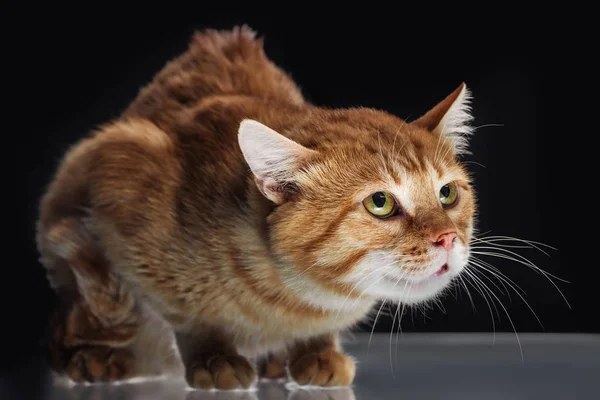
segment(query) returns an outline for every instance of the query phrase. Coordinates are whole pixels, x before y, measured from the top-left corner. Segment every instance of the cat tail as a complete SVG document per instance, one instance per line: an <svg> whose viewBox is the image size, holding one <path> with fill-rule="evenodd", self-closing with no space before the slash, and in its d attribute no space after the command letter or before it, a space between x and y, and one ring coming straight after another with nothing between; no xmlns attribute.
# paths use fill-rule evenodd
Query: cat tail
<svg viewBox="0 0 600 400"><path fill-rule="evenodd" d="M252 29L244 25L225 31L209 29L194 34L186 52L171 61L156 75L151 83L141 90L137 97L126 110L123 115L149 119L161 127L163 121L168 125L179 112L195 105L200 101L211 96L234 95L243 95L301 106L305 104L305 100L299 89L289 75L268 59L264 52L263 38L258 38Z"/></svg>

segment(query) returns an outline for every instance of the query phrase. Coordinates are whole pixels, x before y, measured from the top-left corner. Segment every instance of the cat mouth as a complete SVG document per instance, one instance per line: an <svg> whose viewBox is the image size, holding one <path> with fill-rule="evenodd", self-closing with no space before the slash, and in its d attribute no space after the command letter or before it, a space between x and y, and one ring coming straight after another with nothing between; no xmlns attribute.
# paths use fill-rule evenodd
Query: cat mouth
<svg viewBox="0 0 600 400"><path fill-rule="evenodd" d="M436 276L440 276L444 274L449 271L449 267L448 263L446 263L433 275Z"/></svg>
<svg viewBox="0 0 600 400"><path fill-rule="evenodd" d="M395 277L385 276L384 279L395 286L404 285L409 285L414 288L427 284L439 277L444 275L450 270L448 263L444 263L436 272L429 276L421 279L412 279L404 277L399 278Z"/></svg>

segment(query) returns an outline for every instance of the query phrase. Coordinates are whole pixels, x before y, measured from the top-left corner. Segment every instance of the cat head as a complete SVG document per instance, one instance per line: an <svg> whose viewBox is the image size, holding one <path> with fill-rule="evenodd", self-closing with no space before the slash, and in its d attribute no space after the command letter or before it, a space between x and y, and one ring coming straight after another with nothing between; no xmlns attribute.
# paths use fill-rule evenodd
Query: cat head
<svg viewBox="0 0 600 400"><path fill-rule="evenodd" d="M471 133L470 94L465 84L461 84L457 89L420 118L409 123L383 112L365 108L314 111L314 117L282 134L255 120L244 120L239 127L239 144L260 192L275 205L267 220L271 248L284 263L293 266L296 274L309 283L301 294L308 298L351 298L359 296L416 303L437 297L462 272L469 257L469 243L473 234L476 209L474 192L469 175L460 162L460 156L468 151L468 138Z"/></svg>

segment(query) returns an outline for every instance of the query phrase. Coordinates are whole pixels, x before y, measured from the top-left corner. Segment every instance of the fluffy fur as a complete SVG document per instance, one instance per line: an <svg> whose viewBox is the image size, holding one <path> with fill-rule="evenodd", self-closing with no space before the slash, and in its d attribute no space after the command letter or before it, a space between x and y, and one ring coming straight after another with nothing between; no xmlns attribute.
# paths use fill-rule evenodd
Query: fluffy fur
<svg viewBox="0 0 600 400"><path fill-rule="evenodd" d="M288 372L301 385L348 385L354 380L355 364L342 351L337 335L365 318L379 299L421 303L440 294L467 263L476 199L468 175L457 159L466 149L469 92L464 84L419 119L410 123L382 111L361 108L331 110L308 104L292 80L265 56L261 42L248 27L224 32L210 30L195 34L187 51L166 65L121 115L75 143L64 156L40 203L37 243L51 285L63 302L51 321L48 347L53 368L76 381L110 381L182 371L191 387L229 389L253 387L258 374L275 379ZM394 194L401 213L384 221L368 213L361 201L378 190ZM453 180L460 189L458 204L450 209L441 208L439 190ZM451 248L444 239L455 233Z"/></svg>

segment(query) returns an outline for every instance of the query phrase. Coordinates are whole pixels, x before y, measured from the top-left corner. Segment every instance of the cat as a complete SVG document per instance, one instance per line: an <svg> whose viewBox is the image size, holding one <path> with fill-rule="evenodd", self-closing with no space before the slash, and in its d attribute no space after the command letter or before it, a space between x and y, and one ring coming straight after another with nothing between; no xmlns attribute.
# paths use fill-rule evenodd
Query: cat
<svg viewBox="0 0 600 400"><path fill-rule="evenodd" d="M66 151L40 201L36 241L49 283L61 301L48 324L48 358L53 371L76 382L109 382L179 372L192 389L252 389L260 377L290 379L300 385L351 386L356 374L355 359L344 353L340 335L372 316L376 303L385 299L415 305L441 296L466 265L475 222L476 194L460 156L468 152L472 94L464 83L412 123L380 110L366 108L330 109L309 104L294 81L265 55L263 39L248 26L195 32L186 51L167 63L119 116L93 130Z"/></svg>

